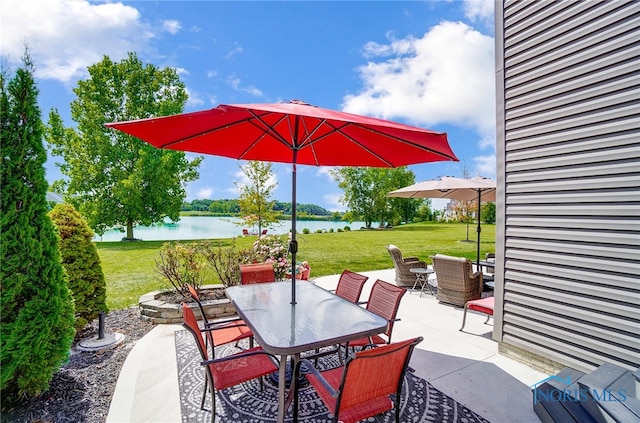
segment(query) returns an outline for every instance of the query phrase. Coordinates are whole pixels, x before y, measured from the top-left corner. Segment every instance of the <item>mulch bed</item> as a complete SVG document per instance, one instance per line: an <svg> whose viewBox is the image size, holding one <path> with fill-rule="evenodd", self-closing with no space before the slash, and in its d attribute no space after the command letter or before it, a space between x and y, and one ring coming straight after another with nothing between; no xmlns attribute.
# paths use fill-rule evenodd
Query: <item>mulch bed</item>
<svg viewBox="0 0 640 423"><path fill-rule="evenodd" d="M123 343L111 349L98 352L84 352L75 349L76 343L84 339L98 335L98 323L97 319L76 337L69 362L53 377L48 390L41 395L6 410L2 409L2 422L39 423L77 422L90 423L105 423L112 397L122 365L135 343L155 326L140 318L138 307L128 309L109 312L105 318L105 332L123 333L126 337Z"/></svg>

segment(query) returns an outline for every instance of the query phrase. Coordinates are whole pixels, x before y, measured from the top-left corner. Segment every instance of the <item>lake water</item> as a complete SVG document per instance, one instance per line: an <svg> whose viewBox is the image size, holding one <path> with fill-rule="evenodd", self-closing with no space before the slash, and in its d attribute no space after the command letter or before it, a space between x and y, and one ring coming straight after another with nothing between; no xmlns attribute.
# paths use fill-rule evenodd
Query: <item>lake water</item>
<svg viewBox="0 0 640 423"><path fill-rule="evenodd" d="M194 216L183 216L179 222L159 224L150 227L140 226L134 228L134 237L145 241L160 240L167 240L165 241L222 238L230 238L242 235L242 229L247 228L251 232L258 228L250 228L236 224L242 220L230 217ZM331 227L335 230L349 226L353 231L365 226L365 222L355 222L351 223L340 221L314 221L298 220L296 227L298 233L302 233L304 228L308 228L311 232L315 232L319 229L328 231ZM119 241L124 237L124 233L117 230L106 231L102 236L95 236L94 241ZM268 230L268 234L283 234L288 233L291 227L291 221L287 220Z"/></svg>

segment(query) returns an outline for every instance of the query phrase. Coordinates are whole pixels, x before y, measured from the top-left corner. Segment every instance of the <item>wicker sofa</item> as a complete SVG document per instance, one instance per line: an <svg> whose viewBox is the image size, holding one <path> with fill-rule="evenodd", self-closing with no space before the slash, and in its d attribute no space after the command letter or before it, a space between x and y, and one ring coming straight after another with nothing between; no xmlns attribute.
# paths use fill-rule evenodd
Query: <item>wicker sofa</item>
<svg viewBox="0 0 640 423"><path fill-rule="evenodd" d="M410 268L427 268L427 263L416 257L403 257L402 253L397 246L392 244L387 246L387 248L393 260L396 273L396 277L395 281L398 286L409 287L413 287L416 281L416 274L410 272Z"/></svg>
<svg viewBox="0 0 640 423"><path fill-rule="evenodd" d="M467 301L481 299L483 288L483 277L482 272L473 272L471 261L465 258L436 254L432 259L438 287L437 294L437 299L442 302L460 306L464 306Z"/></svg>

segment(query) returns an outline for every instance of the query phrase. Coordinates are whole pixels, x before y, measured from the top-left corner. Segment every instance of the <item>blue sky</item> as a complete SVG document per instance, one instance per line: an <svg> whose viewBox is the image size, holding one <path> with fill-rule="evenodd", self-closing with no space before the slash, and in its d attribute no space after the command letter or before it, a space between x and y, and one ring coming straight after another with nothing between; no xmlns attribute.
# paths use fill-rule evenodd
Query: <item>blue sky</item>
<svg viewBox="0 0 640 423"><path fill-rule="evenodd" d="M35 63L43 120L51 108L57 108L69 126L73 125L69 110L77 80L87 78L87 67L108 55L114 62L123 59L129 51L135 51L140 59L160 67L175 66L190 95L184 112L212 108L221 103L265 103L299 99L318 106L387 119L448 133L450 143L461 163L431 163L411 166L418 181L444 176L462 176L463 169L472 176L495 177L495 81L493 0L443 1L314 1L232 1L133 1L115 2L75 0L3 0L0 16L0 50L4 67L17 67L27 42ZM188 200L199 198L237 198L234 182L242 180L239 161L207 155L200 169L200 179L187 185ZM298 166L298 203L315 203L333 211L346 209L339 201L341 192L325 167ZM281 201L291 201L291 166L274 164L273 168L278 185L274 198ZM47 162L47 179L53 181L62 177L54 163L58 158Z"/></svg>

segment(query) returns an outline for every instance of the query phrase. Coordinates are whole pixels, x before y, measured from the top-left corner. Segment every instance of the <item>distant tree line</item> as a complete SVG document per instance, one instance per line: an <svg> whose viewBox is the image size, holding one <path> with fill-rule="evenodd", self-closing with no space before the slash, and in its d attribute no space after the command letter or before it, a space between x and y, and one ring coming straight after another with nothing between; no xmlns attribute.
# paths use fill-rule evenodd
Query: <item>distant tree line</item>
<svg viewBox="0 0 640 423"><path fill-rule="evenodd" d="M184 202L181 209L183 211L194 211L207 212L218 215L235 215L239 214L241 210L238 199L219 199L215 200L207 199L196 199L189 202ZM313 204L297 204L297 212L300 216L304 215L317 216L331 216L335 214L320 206ZM273 210L284 215L290 215L292 202L285 202L275 201Z"/></svg>

